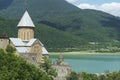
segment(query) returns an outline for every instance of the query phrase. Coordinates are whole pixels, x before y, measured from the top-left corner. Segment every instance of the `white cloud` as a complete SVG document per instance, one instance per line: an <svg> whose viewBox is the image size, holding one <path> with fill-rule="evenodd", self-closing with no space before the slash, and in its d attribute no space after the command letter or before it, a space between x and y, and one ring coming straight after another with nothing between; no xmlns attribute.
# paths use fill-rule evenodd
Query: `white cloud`
<svg viewBox="0 0 120 80"><path fill-rule="evenodd" d="M120 3L116 3L114 2L112 3L107 3L100 6L99 5L99 10L101 10L107 12L116 16L120 16Z"/></svg>
<svg viewBox="0 0 120 80"><path fill-rule="evenodd" d="M73 3L79 0L65 0L71 3Z"/></svg>
<svg viewBox="0 0 120 80"><path fill-rule="evenodd" d="M86 3L78 5L79 8L84 9L96 9L96 6L94 5L92 5Z"/></svg>
<svg viewBox="0 0 120 80"><path fill-rule="evenodd" d="M78 5L79 8L84 9L91 9L100 10L111 14L116 16L120 16L120 3L113 2L111 3L105 3L101 5L98 6L85 3L83 4Z"/></svg>

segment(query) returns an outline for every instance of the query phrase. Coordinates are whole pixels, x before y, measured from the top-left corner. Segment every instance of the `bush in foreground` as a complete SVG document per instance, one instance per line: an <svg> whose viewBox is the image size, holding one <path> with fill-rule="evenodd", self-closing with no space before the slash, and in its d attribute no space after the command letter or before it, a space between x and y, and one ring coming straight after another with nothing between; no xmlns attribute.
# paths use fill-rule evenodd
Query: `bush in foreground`
<svg viewBox="0 0 120 80"><path fill-rule="evenodd" d="M33 65L29 63L28 63L21 58L22 57L14 56L16 55L9 53L5 53L1 48L0 50L0 80L52 80L50 76L48 75L47 74L47 73L43 71L39 68L37 68Z"/></svg>
<svg viewBox="0 0 120 80"><path fill-rule="evenodd" d="M69 76L68 74L67 80L120 80L120 71L117 72L109 73L110 72L100 75L93 74L84 72L78 73L72 72Z"/></svg>

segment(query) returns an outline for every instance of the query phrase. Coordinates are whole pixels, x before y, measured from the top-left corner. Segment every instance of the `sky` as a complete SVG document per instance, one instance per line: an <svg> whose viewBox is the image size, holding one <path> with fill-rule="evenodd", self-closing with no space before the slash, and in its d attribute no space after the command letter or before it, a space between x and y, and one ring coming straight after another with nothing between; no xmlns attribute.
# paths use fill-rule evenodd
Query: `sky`
<svg viewBox="0 0 120 80"><path fill-rule="evenodd" d="M120 18L120 0L65 0L67 1L72 4L73 4L78 7L82 9L91 9L100 10L106 12L115 16L119 16Z"/></svg>

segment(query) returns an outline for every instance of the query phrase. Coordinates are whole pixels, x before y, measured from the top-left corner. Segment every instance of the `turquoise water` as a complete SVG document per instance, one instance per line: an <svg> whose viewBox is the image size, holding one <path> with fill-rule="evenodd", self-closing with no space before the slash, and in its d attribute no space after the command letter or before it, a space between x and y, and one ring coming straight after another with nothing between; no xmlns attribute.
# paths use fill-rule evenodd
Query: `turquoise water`
<svg viewBox="0 0 120 80"><path fill-rule="evenodd" d="M63 55L64 59L65 62L69 63L72 69L72 71L78 72L82 72L97 73L104 73L106 71L114 72L115 71L119 71L120 69L120 55L108 55L94 54L77 54L75 55ZM50 57L52 61L53 62L57 60L58 56L59 55L51 55Z"/></svg>

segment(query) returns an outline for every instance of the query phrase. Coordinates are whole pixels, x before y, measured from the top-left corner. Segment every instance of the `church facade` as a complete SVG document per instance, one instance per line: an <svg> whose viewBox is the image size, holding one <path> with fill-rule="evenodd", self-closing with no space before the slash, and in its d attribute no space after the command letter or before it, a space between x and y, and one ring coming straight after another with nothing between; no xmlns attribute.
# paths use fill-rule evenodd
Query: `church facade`
<svg viewBox="0 0 120 80"><path fill-rule="evenodd" d="M34 37L34 30L35 26L28 12L26 10L25 12L17 26L18 28L18 38L14 38L0 37L0 48L1 48L5 49L8 44L9 46L9 44L15 48L16 50L16 54L23 57L24 59L31 63L36 65L42 63L42 60L44 56L48 55L48 52L44 46L39 39L35 38Z"/></svg>

